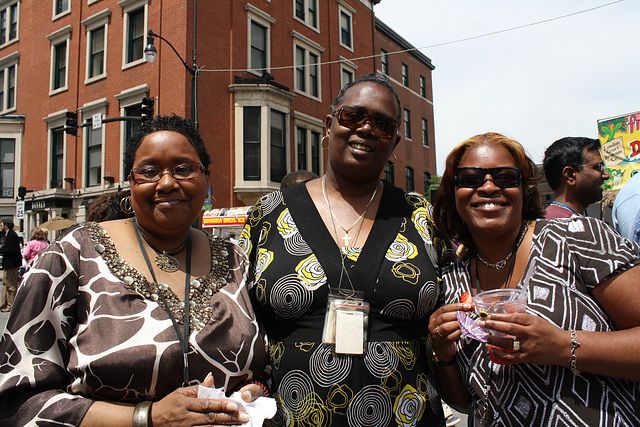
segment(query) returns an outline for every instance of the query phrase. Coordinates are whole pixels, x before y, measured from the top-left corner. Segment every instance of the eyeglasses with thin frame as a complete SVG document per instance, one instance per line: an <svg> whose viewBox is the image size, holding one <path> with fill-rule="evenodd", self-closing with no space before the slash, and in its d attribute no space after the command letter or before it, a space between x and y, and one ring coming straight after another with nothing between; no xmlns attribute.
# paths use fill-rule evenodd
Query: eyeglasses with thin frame
<svg viewBox="0 0 640 427"><path fill-rule="evenodd" d="M133 168L130 175L132 180L137 183L154 183L159 181L165 173L169 173L174 179L179 181L195 179L203 173L205 169L201 163L185 163L169 168L161 168L154 166L145 166L138 168Z"/></svg>
<svg viewBox="0 0 640 427"><path fill-rule="evenodd" d="M363 126L366 121L370 123L374 135L380 138L390 138L397 134L398 126L397 122L392 118L379 114L369 114L362 109L349 106L342 106L334 115L337 119L339 124L350 129L355 130Z"/></svg>
<svg viewBox="0 0 640 427"><path fill-rule="evenodd" d="M597 162L599 163L591 164L587 164L579 165L575 166L576 169L580 169L586 167L586 166L590 166L596 171L601 173L604 171L605 167L603 162Z"/></svg>
<svg viewBox="0 0 640 427"><path fill-rule="evenodd" d="M459 187L470 188L477 188L482 186L486 180L486 175L491 175L491 179L494 184L501 188L512 188L520 186L522 181L522 175L519 169L515 167L501 167L489 168L467 167L456 168L455 177L455 182Z"/></svg>

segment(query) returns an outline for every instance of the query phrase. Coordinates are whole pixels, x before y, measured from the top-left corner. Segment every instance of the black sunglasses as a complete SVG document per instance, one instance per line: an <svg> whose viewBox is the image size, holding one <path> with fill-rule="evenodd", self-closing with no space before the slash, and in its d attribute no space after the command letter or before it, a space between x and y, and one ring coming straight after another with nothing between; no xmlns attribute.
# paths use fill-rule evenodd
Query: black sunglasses
<svg viewBox="0 0 640 427"><path fill-rule="evenodd" d="M365 122L370 122L374 135L380 138L391 138L397 133L398 125L396 121L386 116L380 115L372 115L367 113L361 109L348 106L346 106L339 109L334 115L338 120L339 124L350 129L355 130L363 126Z"/></svg>
<svg viewBox="0 0 640 427"><path fill-rule="evenodd" d="M491 175L491 179L495 185L501 188L509 188L518 187L521 183L521 173L519 169L515 167L502 167L490 168L468 167L462 167L455 170L455 182L459 187L470 188L477 188L483 185L487 174Z"/></svg>

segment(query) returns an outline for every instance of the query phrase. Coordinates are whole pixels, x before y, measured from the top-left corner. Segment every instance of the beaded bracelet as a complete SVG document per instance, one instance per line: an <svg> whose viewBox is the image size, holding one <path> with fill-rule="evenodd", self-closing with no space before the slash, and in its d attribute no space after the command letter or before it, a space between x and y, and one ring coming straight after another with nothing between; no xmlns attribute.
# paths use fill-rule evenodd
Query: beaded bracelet
<svg viewBox="0 0 640 427"><path fill-rule="evenodd" d="M576 368L577 361L577 357L575 352L576 348L580 347L580 343L577 339L577 334L576 330L571 330L571 354L570 369L576 376L580 376L581 371Z"/></svg>
<svg viewBox="0 0 640 427"><path fill-rule="evenodd" d="M255 384L261 387L262 390L265 397L270 397L270 393L266 385L259 381L255 381L255 380L250 382L251 384Z"/></svg>
<svg viewBox="0 0 640 427"><path fill-rule="evenodd" d="M144 401L136 404L133 414L132 427L147 427L151 426L150 417L150 412L153 401Z"/></svg>

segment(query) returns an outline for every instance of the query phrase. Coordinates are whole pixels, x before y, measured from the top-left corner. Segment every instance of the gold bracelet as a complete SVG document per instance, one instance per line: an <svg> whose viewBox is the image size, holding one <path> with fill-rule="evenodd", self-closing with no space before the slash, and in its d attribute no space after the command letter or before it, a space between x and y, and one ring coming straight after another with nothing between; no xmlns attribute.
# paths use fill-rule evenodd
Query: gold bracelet
<svg viewBox="0 0 640 427"><path fill-rule="evenodd" d="M144 401L137 404L134 409L132 423L132 427L151 427L150 416L151 407L153 402L151 401Z"/></svg>
<svg viewBox="0 0 640 427"><path fill-rule="evenodd" d="M570 330L571 338L571 354L570 369L576 376L580 376L581 371L576 368L577 361L577 357L575 352L576 348L580 347L580 344L577 339L577 335L576 330Z"/></svg>

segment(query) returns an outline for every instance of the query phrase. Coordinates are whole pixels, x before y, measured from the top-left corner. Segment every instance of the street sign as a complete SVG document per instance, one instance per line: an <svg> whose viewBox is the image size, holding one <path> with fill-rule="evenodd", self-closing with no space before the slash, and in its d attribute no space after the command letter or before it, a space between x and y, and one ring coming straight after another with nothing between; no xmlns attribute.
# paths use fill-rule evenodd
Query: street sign
<svg viewBox="0 0 640 427"><path fill-rule="evenodd" d="M94 114L92 117L92 130L101 129L102 125L102 116L99 112L98 114Z"/></svg>
<svg viewBox="0 0 640 427"><path fill-rule="evenodd" d="M23 201L17 201L16 204L16 218L19 219L24 219L25 202Z"/></svg>

